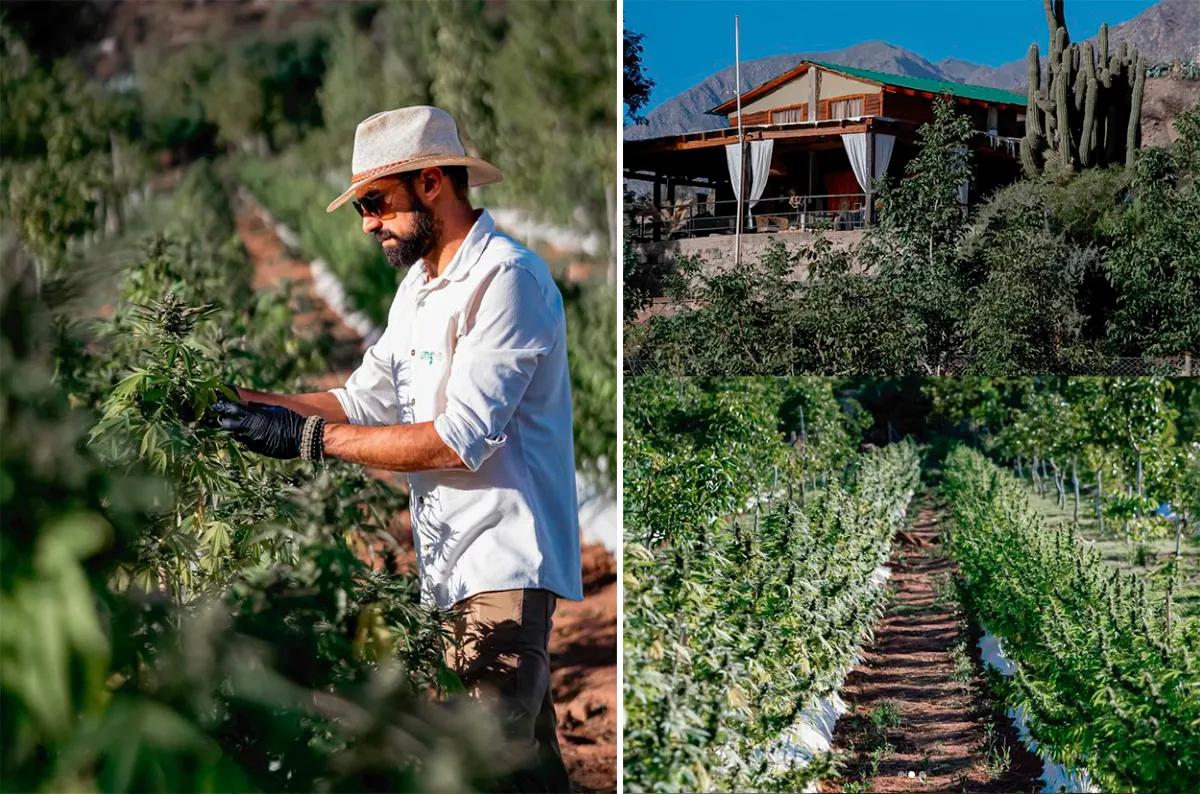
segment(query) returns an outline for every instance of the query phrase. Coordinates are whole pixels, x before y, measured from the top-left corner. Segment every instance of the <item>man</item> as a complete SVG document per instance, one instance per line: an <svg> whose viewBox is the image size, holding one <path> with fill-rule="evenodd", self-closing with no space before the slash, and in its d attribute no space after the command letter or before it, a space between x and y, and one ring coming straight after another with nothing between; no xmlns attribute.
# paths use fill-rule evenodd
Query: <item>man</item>
<svg viewBox="0 0 1200 794"><path fill-rule="evenodd" d="M447 664L460 673L469 691L500 710L513 739L528 745L536 767L511 781L520 788L565 791L569 786L557 742L547 645L556 598L582 599L570 394L562 298L544 262L497 229L487 211L472 209L467 187L499 181L498 169L466 154L453 119L439 108L420 106L377 113L359 124L355 135L351 187L328 206L330 213L351 198L367 234L375 236L392 266L408 270L392 302L386 329L343 388L294 396L238 390L240 402L221 401L215 406L221 425L252 450L277 457L330 458L409 474L412 526L424 600L460 614L450 625L457 644L446 649Z"/></svg>

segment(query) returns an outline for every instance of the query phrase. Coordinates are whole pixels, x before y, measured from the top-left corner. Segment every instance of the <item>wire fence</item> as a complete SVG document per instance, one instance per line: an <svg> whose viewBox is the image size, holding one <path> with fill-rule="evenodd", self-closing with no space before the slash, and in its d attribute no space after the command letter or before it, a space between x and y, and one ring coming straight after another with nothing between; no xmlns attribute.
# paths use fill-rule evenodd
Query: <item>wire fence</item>
<svg viewBox="0 0 1200 794"><path fill-rule="evenodd" d="M1000 375L984 371L969 359L954 360L941 367L916 368L906 372L883 373L871 370L867 361L859 371L824 372L799 370L768 373L722 372L694 366L694 362L642 357L634 355L624 358L623 366L625 377L656 376L688 377L693 375L706 376L729 376L752 375L854 377L906 376L917 377L954 377ZM1188 352L1177 355L1156 357L1108 357L1087 368L1076 371L1044 371L1028 370L1021 374L1030 376L1051 375L1128 377L1152 376L1173 377L1200 377L1200 360Z"/></svg>

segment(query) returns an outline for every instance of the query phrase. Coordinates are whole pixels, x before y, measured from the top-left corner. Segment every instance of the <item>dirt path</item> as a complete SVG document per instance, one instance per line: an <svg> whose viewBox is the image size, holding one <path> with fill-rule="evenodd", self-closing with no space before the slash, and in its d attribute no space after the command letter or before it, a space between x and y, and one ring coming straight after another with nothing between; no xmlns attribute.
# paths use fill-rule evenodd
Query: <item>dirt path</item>
<svg viewBox="0 0 1200 794"><path fill-rule="evenodd" d="M587 544L583 550L584 601L558 603L550 646L559 741L575 791L600 792L616 790L616 719L617 715L616 636L617 595L615 557L600 544ZM360 338L315 294L310 266L290 254L256 206L240 201L237 213L237 231L254 266L254 286L264 288L289 280L294 284L296 327L310 333L315 324L335 340L330 356L331 373L314 380L313 388L327 388L342 384L362 357ZM402 549L411 549L410 525L406 514L397 517L390 529ZM366 554L378 562L384 542L370 542ZM403 488L402 480L387 472L376 472L378 476Z"/></svg>
<svg viewBox="0 0 1200 794"><path fill-rule="evenodd" d="M843 777L825 784L822 790L889 792L923 791L1040 792L1042 762L1019 743L1007 717L999 715L987 695L980 673L978 652L949 583L954 565L940 550L939 515L927 494L919 503L919 511L911 531L899 532L890 561L892 599L860 666L850 674L842 693L851 711L838 722L833 746L846 753Z"/></svg>

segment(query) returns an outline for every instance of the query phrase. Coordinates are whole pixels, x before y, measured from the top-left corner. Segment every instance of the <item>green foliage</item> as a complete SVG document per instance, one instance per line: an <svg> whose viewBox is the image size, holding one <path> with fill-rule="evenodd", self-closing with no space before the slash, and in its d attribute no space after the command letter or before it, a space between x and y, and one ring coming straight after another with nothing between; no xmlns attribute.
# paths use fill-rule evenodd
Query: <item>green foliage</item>
<svg viewBox="0 0 1200 794"><path fill-rule="evenodd" d="M252 561L220 558L229 585L183 603L166 581L149 576L138 588L125 571L144 563L148 549L179 560L178 549L156 543L161 513L192 484L167 468L169 492L132 462L120 473L103 466L82 443L89 418L71 410L52 378L54 335L47 309L32 293L29 270L11 270L6 258L0 347L4 426L0 494L7 525L3 540L0 707L6 729L1 750L4 789L223 790L422 790L481 786L496 769L493 723L465 710L445 711L423 694L444 680L438 621L416 603L414 580L369 572L332 528L355 528L363 524L362 504L377 499L364 475L330 470L310 483L247 490L247 481L226 479L215 454L197 460L203 482L220 484L219 507L229 516L271 493L273 513L258 526L230 524L231 535L247 530L275 552ZM155 353L191 334L203 315L169 302L156 321L173 331ZM165 432L180 433L179 408L150 400L150 409ZM249 481L266 479L258 464L246 463Z"/></svg>
<svg viewBox="0 0 1200 794"><path fill-rule="evenodd" d="M963 347L972 362L970 372L994 375L1085 370L1098 364L1096 355L1084 338L1086 317L1077 297L1081 283L1099 270L1098 253L1094 248L1074 246L1066 234L1045 222L1048 198L1057 192L1052 186L1023 184L1001 190L980 211L970 226L961 254L975 272L987 273L985 278L973 292L970 302L960 307L967 317L962 324L966 337Z"/></svg>
<svg viewBox="0 0 1200 794"><path fill-rule="evenodd" d="M418 582L410 576L374 572L355 557L351 543L357 533L379 531L406 500L356 468L332 466L314 477L298 465L249 456L200 417L228 381L286 392L322 363L318 346L293 332L287 293L254 293L244 252L235 244L229 199L211 167L189 172L174 198L172 223L124 270L118 303L107 320L66 323L33 295L29 270L4 274L2 507L7 521L3 541L3 746L3 788L156 790L465 790L484 786L505 770L494 754L499 739L493 721L469 709L435 704L428 696L457 688L443 661L441 617L418 604ZM68 273L43 286L44 295L73 294ZM98 418L66 409L68 402L102 409Z"/></svg>
<svg viewBox="0 0 1200 794"><path fill-rule="evenodd" d="M775 241L756 262L747 262L743 268L707 272L698 260L683 259L676 264L678 274L676 283L682 299L696 302L697 309L672 316L652 319L642 350L648 364L656 370L688 375L732 376L759 373L785 373L790 371L791 346L779 343L789 338L792 307L799 297L800 283L792 279L793 261L783 243Z"/></svg>
<svg viewBox="0 0 1200 794"><path fill-rule="evenodd" d="M615 495L617 474L618 383L616 379L617 343L616 290L605 285L588 285L570 284L561 286L566 317L569 367L571 380L575 452L578 467Z"/></svg>
<svg viewBox="0 0 1200 794"><path fill-rule="evenodd" d="M384 107L446 99L484 156L529 175L511 180L514 203L532 214L603 227L604 175L614 170L611 95L613 56L594 58L615 12L603 4L551 4L511 10L487 3L359 5L289 31L138 53L133 93L116 95L87 82L69 63L44 68L4 29L1 182L5 195L1 420L2 598L0 703L2 788L16 790L468 790L488 787L519 754L501 742L493 719L463 704L434 702L462 688L442 660L442 616L420 605L413 577L368 569L353 553L363 534L382 532L407 499L356 468L332 465L315 474L303 464L247 456L202 416L228 382L279 393L301 390L304 377L323 370L329 342L295 333L289 291L254 289L250 265L236 238L228 187L208 161L184 168L182 184L153 203L170 217L111 273L91 260L98 237L121 231L124 213L148 192L150 150L166 147L161 163L240 151L239 176L342 277L355 304L382 321L397 277L358 227L322 211L345 179L354 123ZM583 287L567 291L582 465L615 475L615 323L612 288ZM98 271L109 281L99 318L72 303ZM495 107L492 76L525 81ZM41 268L9 271L10 255L34 254ZM556 126L582 150L544 141ZM506 150L496 129L503 122L514 143ZM248 160L269 152L285 152L276 160ZM11 246L10 219L24 245Z"/></svg>
<svg viewBox="0 0 1200 794"><path fill-rule="evenodd" d="M385 5L364 25L360 24L360 8L345 10L338 14L331 26L326 68L318 95L324 127L318 137L323 146L307 146L305 150L316 156L315 164L347 172L352 153L354 131L359 122L379 111L409 105L430 104L431 65L421 57L431 51L437 33L429 2L393 2Z"/></svg>
<svg viewBox="0 0 1200 794"><path fill-rule="evenodd" d="M144 482L110 476L77 448L88 419L69 410L65 397L53 386L52 327L46 312L30 310L36 304L30 263L6 255L0 289L0 423L0 512L4 514L5 530L0 536L0 607L5 617L0 623L0 715L5 727L0 756L4 788L29 788L34 781L47 775L45 744L67 740L81 715L96 713L104 707L110 647L101 615L96 610L94 590L104 578L94 561L101 549L125 549L140 520L141 496L155 490Z"/></svg>
<svg viewBox="0 0 1200 794"><path fill-rule="evenodd" d="M780 769L767 761L768 744L811 702L835 689L882 607L884 594L870 576L887 556L891 535L917 485L917 457L911 443L858 457L853 454L844 418L832 426L818 406L834 403L828 382L747 380L705 382L642 378L627 383L625 478L625 778L631 790L796 790L829 772L828 758ZM825 472L820 492L808 500L794 498L812 472ZM804 424L800 450L787 443L801 414L813 417L813 425ZM825 459L818 459L818 434L832 433ZM828 470L849 461L842 475Z"/></svg>
<svg viewBox="0 0 1200 794"><path fill-rule="evenodd" d="M643 63L643 43L644 35L625 29L623 33L623 99L625 106L625 115L628 120L638 124L645 123L645 119L640 110L648 103L655 82L645 74Z"/></svg>
<svg viewBox="0 0 1200 794"><path fill-rule="evenodd" d="M880 276L886 303L899 309L892 321L900 327L920 329L919 349L911 351L910 360L923 361L937 372L946 364L940 351L953 350L961 341L961 319L968 305L971 273L963 268L957 248L966 226L966 211L959 198L959 186L970 180L972 172L971 154L967 144L972 134L969 118L957 113L949 97L941 97L933 104L934 120L919 127L920 152L907 166L905 177L894 185L885 183L879 195L883 205L878 224L864 240L857 256Z"/></svg>
<svg viewBox="0 0 1200 794"><path fill-rule="evenodd" d="M1117 226L1114 243L1103 260L1108 277L1120 296L1109 324L1108 336L1114 349L1160 355L1196 348L1200 335L1200 155L1200 106L1180 115L1176 123L1182 137L1168 148L1142 150L1136 160L1131 187L1132 204Z"/></svg>
<svg viewBox="0 0 1200 794"><path fill-rule="evenodd" d="M504 172L504 194L506 201L535 208L546 218L601 234L606 241L611 235L611 219L616 211L616 150L613 135L618 122L614 100L617 63L612 37L617 23L615 3L562 0L529 0L510 5L506 21L508 28L490 63L470 77L478 84L480 74L489 76L488 104L494 109L495 143L487 148L477 139L481 152L496 151L497 164ZM462 42L456 42L449 60L462 60Z"/></svg>
<svg viewBox="0 0 1200 794"><path fill-rule="evenodd" d="M966 608L1004 641L1005 655L1017 666L1008 705L1023 707L1034 738L1067 767L1084 767L1104 790L1151 791L1189 787L1200 772L1200 746L1194 726L1200 722L1200 636L1193 626L1167 623L1158 608L1152 586L1136 575L1116 574L1101 562L1098 553L1079 542L1072 525L1051 532L1028 506L1026 494L1017 481L972 450L960 446L948 457L943 488L956 522L948 542L961 571Z"/></svg>
<svg viewBox="0 0 1200 794"><path fill-rule="evenodd" d="M274 162L253 158L241 158L234 162L237 177L274 216L298 233L302 249L310 257L322 259L336 275L354 309L363 312L379 326L384 324L399 281L397 273L387 262L375 238L363 233L361 225L340 213L327 213L325 208L338 191L301 161L298 151Z"/></svg>
<svg viewBox="0 0 1200 794"><path fill-rule="evenodd" d="M1052 468L1051 481L1062 492L1069 480L1100 483L1093 502L1098 517L1145 519L1161 504L1169 503L1186 518L1200 511L1200 494L1193 483L1197 445L1194 438L1177 431L1177 421L1194 422L1195 415L1189 381L1154 378L1075 378L1066 379L1042 378L930 380L924 389L933 399L935 411L952 422L969 421L971 432L982 440L986 450L1016 464L1015 469L1023 472L1027 462L1033 487L1043 490L1037 465Z"/></svg>
<svg viewBox="0 0 1200 794"><path fill-rule="evenodd" d="M431 94L436 104L449 112L456 120L463 140L470 150L482 154L500 151L496 120L499 109L492 101L490 95L493 85L488 69L494 65L503 32L497 13L489 13L484 3L477 0L447 0L428 5L436 32L427 55L434 67L432 71Z"/></svg>
<svg viewBox="0 0 1200 794"><path fill-rule="evenodd" d="M320 106L312 101L323 75L327 42L322 28L309 26L293 31L288 37L256 36L236 38L207 38L177 49L139 50L135 65L142 122L148 147L175 150L185 155L208 154L220 150L277 150L299 139L304 132L321 124Z"/></svg>
<svg viewBox="0 0 1200 794"><path fill-rule="evenodd" d="M937 265L940 257L946 257L961 235L964 227L964 214L958 191L960 185L970 180L973 172L971 153L967 145L973 134L969 118L958 113L949 96L941 96L933 104L933 119L918 129L920 151L907 165L904 178L894 185L885 184L879 221L886 240L906 247L922 260L922 269Z"/></svg>
<svg viewBox="0 0 1200 794"><path fill-rule="evenodd" d="M12 220L24 242L46 273L65 267L70 249L77 238L99 229L119 227L129 192L146 178L145 162L128 142L134 122L128 103L105 95L99 88L87 82L77 66L65 60L46 71L18 38L0 25L3 54L0 58L0 88L5 100L0 127L0 146L4 151L4 162L0 167L0 186L4 194L4 215Z"/></svg>

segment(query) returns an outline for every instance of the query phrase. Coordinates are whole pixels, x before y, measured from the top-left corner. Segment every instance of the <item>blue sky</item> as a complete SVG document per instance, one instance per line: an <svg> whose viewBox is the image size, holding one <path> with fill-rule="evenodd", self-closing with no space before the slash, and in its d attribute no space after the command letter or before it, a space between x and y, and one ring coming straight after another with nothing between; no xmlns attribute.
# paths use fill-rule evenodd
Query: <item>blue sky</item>
<svg viewBox="0 0 1200 794"><path fill-rule="evenodd" d="M1035 41L1045 50L1047 32L1042 0L624 0L624 27L644 35L645 63L650 76L656 83L649 109L680 93L733 62L733 17L740 14L742 60L803 51L840 49L862 41L879 39L916 52L932 62L951 57L996 67L1024 56L1029 44ZM1103 21L1113 25L1130 19L1153 4L1156 0L1066 0L1067 27L1075 40L1093 36Z"/></svg>

